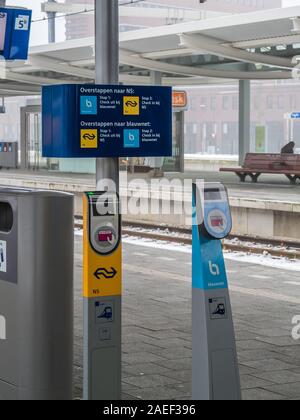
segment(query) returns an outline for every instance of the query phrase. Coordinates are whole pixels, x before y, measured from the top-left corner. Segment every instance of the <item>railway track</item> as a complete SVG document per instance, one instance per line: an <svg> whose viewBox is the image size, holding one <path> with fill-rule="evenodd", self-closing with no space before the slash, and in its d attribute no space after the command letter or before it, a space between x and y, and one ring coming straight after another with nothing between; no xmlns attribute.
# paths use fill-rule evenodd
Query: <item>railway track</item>
<svg viewBox="0 0 300 420"><path fill-rule="evenodd" d="M296 260L300 259L300 242L287 240L266 239L266 240L260 238L244 236L231 236L227 239L223 241L223 246L225 251L249 253L259 255L267 255L275 257L287 258L292 260ZM192 240L191 229L169 227L153 225L142 223L123 222L123 235L131 237L150 239L156 241L192 245ZM82 228L82 218L75 218L75 228Z"/></svg>

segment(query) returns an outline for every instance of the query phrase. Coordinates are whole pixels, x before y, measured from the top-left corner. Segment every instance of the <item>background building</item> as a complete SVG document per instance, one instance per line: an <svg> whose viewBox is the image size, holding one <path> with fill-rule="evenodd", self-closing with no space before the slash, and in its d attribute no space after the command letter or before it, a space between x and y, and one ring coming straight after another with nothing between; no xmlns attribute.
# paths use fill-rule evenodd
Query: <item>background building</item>
<svg viewBox="0 0 300 420"><path fill-rule="evenodd" d="M186 153L197 154L238 154L238 111L239 101L237 84L216 86L205 86L193 89L188 89L190 105L186 120ZM298 81L266 81L262 82L252 82L251 117L251 152L280 152L282 146L292 138L300 149L300 123L296 120L290 130L290 123L286 118L286 114L300 110L300 87Z"/></svg>

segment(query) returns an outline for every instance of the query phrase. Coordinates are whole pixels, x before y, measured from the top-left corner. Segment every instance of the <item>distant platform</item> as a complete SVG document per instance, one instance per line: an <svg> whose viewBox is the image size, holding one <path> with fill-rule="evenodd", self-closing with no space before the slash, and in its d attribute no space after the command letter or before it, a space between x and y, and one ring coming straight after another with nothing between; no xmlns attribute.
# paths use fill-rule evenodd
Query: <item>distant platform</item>
<svg viewBox="0 0 300 420"><path fill-rule="evenodd" d="M233 233L237 235L246 235L254 237L285 239L300 239L300 184L292 186L284 176L270 175L262 175L258 183L254 184L250 182L241 183L236 175L229 173L194 171L188 171L184 174L166 174L166 178L170 180L177 179L181 180L188 179L203 179L208 182L218 181L222 182L228 187L234 221ZM0 185L5 186L56 190L74 193L76 197L76 214L80 216L82 212L81 203L81 192L95 190L95 176L93 175L37 171L0 171ZM176 215L161 216L147 214L132 217L128 215L123 218L128 221L137 221L174 226L186 226L186 218ZM143 184L152 182L149 175L141 174L128 175L128 181L141 180ZM184 198L187 207L191 201L191 191L187 191ZM125 198L127 186L121 180L121 195Z"/></svg>

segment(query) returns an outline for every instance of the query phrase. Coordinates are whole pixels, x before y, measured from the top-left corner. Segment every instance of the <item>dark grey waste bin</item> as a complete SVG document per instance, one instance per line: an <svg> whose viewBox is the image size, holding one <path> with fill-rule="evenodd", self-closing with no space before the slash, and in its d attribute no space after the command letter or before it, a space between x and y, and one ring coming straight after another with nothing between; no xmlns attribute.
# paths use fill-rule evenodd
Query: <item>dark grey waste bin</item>
<svg viewBox="0 0 300 420"><path fill-rule="evenodd" d="M63 400L72 398L73 340L73 265L74 241L73 218L73 195L46 191L15 189L0 189L0 400Z"/></svg>

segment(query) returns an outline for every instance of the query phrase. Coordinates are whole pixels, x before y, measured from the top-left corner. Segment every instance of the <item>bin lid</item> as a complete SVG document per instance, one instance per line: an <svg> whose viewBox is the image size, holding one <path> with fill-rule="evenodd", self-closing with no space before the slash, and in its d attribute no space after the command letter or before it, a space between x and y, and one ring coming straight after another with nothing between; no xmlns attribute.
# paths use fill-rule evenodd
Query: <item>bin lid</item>
<svg viewBox="0 0 300 420"><path fill-rule="evenodd" d="M30 195L34 197L73 197L73 195L74 194L57 191L46 190L36 189L16 188L0 187L0 194L1 196L5 195L14 196L23 196Z"/></svg>

